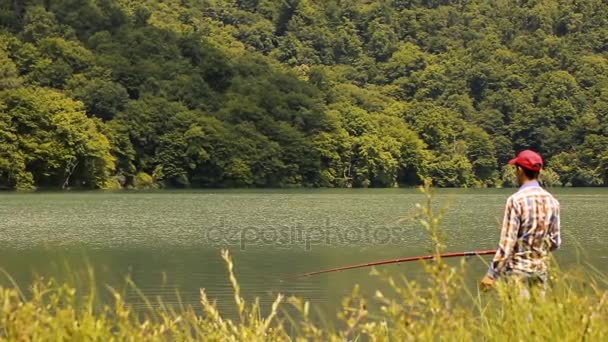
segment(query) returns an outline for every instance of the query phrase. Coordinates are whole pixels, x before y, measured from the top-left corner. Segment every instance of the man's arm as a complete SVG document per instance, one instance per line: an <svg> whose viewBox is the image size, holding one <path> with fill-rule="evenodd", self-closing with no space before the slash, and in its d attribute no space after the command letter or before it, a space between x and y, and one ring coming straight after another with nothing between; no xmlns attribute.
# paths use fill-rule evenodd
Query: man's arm
<svg viewBox="0 0 608 342"><path fill-rule="evenodd" d="M554 199L555 206L554 211L554 215L551 219L551 223L549 229L548 235L550 246L550 251L554 251L561 246L560 221L560 205L558 201Z"/></svg>
<svg viewBox="0 0 608 342"><path fill-rule="evenodd" d="M501 232L499 247L495 255L490 268L488 271L487 276L493 279L497 279L502 272L506 264L512 256L518 233L520 222L520 216L521 210L518 204L511 197L507 202Z"/></svg>

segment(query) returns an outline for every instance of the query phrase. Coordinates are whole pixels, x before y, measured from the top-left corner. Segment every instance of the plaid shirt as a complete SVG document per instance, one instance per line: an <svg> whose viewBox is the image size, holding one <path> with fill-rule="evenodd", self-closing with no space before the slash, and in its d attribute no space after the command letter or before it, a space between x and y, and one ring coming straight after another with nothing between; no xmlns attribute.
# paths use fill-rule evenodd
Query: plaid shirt
<svg viewBox="0 0 608 342"><path fill-rule="evenodd" d="M521 187L518 192L509 197L506 205L504 218L501 231L500 244L487 275L495 280L503 273L509 274L514 273L537 276L546 279L548 252L556 249L561 245L560 228L560 206L558 201L548 192L541 188L538 182L532 181Z"/></svg>

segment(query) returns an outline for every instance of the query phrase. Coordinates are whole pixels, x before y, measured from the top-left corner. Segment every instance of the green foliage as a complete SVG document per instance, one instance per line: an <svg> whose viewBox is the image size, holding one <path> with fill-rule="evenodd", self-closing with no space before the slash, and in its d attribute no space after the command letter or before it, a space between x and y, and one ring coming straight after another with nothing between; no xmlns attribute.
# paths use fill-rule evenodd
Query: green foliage
<svg viewBox="0 0 608 342"><path fill-rule="evenodd" d="M1 90L16 88L20 86L22 82L18 74L17 67L10 58L6 50L6 47L0 45L0 92ZM2 43L1 38L0 36L0 44Z"/></svg>
<svg viewBox="0 0 608 342"><path fill-rule="evenodd" d="M35 5L27 8L22 22L23 28L21 34L25 41L34 42L49 37L55 37L62 36L66 27L62 27L57 20L56 15L52 12L47 11L43 6Z"/></svg>
<svg viewBox="0 0 608 342"><path fill-rule="evenodd" d="M382 187L417 184L431 177L440 186L501 186L501 168L518 151L530 148L540 151L564 185L595 186L608 184L605 139L608 134L608 39L608 3L599 0L530 2L516 7L506 1L451 1L279 0L216 1L170 0L166 1L100 0L0 1L0 91L29 87L56 91L84 103L87 115L104 121L99 128L108 139L116 167L111 176L125 180L123 186L132 185L136 173L160 171L158 181L175 187L290 186L365 186ZM24 169L26 152L20 145L3 150L16 158L6 168ZM46 176L38 169L22 173L20 184L39 185ZM15 188L15 177L10 184L4 187Z"/></svg>
<svg viewBox="0 0 608 342"><path fill-rule="evenodd" d="M501 180L502 184L501 185L509 187L517 187L518 185L517 175L516 174L515 167L511 165L506 165L503 169L501 175Z"/></svg>
<svg viewBox="0 0 608 342"><path fill-rule="evenodd" d="M551 187L557 186L561 186L562 184L559 176L553 169L549 168L544 168L540 176L540 180L544 186Z"/></svg>
<svg viewBox="0 0 608 342"><path fill-rule="evenodd" d="M493 185L497 176L497 171L496 149L494 144L490 135L480 128L472 127L467 129L463 132L464 140L467 147L467 158L471 161L473 172L476 178L485 185Z"/></svg>
<svg viewBox="0 0 608 342"><path fill-rule="evenodd" d="M83 102L87 108L87 112L92 115L107 120L111 120L119 112L123 110L129 98L126 89L121 85L111 81L100 79L95 79L89 80L81 75L77 75L69 80L67 86L68 92L73 98Z"/></svg>
<svg viewBox="0 0 608 342"><path fill-rule="evenodd" d="M156 185L153 177L150 175L144 172L140 172L134 177L133 184L134 188L137 189L151 189L156 187Z"/></svg>
<svg viewBox="0 0 608 342"><path fill-rule="evenodd" d="M0 109L2 119L0 126L0 145L4 146L0 155L0 183L9 188L23 189L38 186L62 188L73 186L91 188L103 188L115 168L115 159L110 152L111 148L108 139L101 132L103 124L96 120L87 118L81 103L74 101L55 91L36 87L0 91Z"/></svg>

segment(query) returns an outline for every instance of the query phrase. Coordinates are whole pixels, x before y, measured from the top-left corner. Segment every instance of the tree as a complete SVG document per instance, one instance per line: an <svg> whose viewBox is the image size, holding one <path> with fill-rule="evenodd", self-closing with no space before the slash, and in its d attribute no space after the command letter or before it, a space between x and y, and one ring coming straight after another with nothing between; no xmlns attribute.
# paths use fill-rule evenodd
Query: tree
<svg viewBox="0 0 608 342"><path fill-rule="evenodd" d="M463 132L464 140L467 146L467 157L471 162L474 175L485 185L492 185L497 177L497 164L495 146L489 134L477 127L469 127Z"/></svg>
<svg viewBox="0 0 608 342"><path fill-rule="evenodd" d="M8 55L5 49L0 45L0 91L7 89L12 89L20 86L22 82L18 74L16 65L14 63Z"/></svg>
<svg viewBox="0 0 608 342"><path fill-rule="evenodd" d="M101 123L86 117L81 104L70 99L58 92L41 88L21 88L0 92L0 99L4 117L9 118L3 122L3 144L12 144L17 147L8 151L8 158L15 156L16 163L0 162L3 166L2 175L2 183L17 188L25 188L37 185L56 187L66 187L74 185L92 188L104 188L115 167L114 158L110 153L111 148L108 139L101 132Z"/></svg>
<svg viewBox="0 0 608 342"><path fill-rule="evenodd" d="M64 30L58 22L54 13L47 11L43 6L37 5L27 7L23 22L23 28L22 35L24 40L30 42L35 42L45 38L62 36Z"/></svg>
<svg viewBox="0 0 608 342"><path fill-rule="evenodd" d="M458 114L451 110L434 105L422 102L415 102L412 106L408 107L402 115L405 120L420 136L425 143L433 150L447 151L454 148L457 135L461 132L463 123Z"/></svg>
<svg viewBox="0 0 608 342"><path fill-rule="evenodd" d="M474 179L473 168L466 156L459 154L449 156L445 155L437 156L429 166L429 176L432 180L434 185L441 187L468 187L473 185Z"/></svg>
<svg viewBox="0 0 608 342"><path fill-rule="evenodd" d="M417 46L411 43L407 42L399 45L398 49L394 52L385 65L384 73L386 74L388 81L393 81L402 77L409 77L413 72L424 69L427 63L425 53Z"/></svg>
<svg viewBox="0 0 608 342"><path fill-rule="evenodd" d="M68 81L66 87L70 95L74 98L83 102L86 106L87 112L96 117L106 120L111 120L119 112L123 110L129 98L126 89L121 85L114 82L102 79L88 79L82 75L77 75Z"/></svg>
<svg viewBox="0 0 608 342"><path fill-rule="evenodd" d="M368 26L367 33L367 48L370 54L379 61L385 61L392 55L396 48L395 44L397 40L396 35L391 26L384 24L379 20L375 20Z"/></svg>
<svg viewBox="0 0 608 342"><path fill-rule="evenodd" d="M129 187L136 182L185 187L266 186L378 186L415 185L430 177L440 186L491 186L500 183L501 168L517 151L532 148L543 154L564 185L606 185L603 137L608 136L608 80L605 53L608 48L608 3L600 0L560 1L529 1L518 7L505 0L490 1L230 0L184 1L124 0L3 1L0 8L0 91L7 100L0 108L0 177L3 187L74 186L98 177ZM102 172L91 164L94 152L72 151L84 138L73 139L81 131L100 144L86 148L105 152L102 135L107 139L115 171ZM86 120L62 117L59 113L86 113ZM50 103L60 103L55 112Z"/></svg>

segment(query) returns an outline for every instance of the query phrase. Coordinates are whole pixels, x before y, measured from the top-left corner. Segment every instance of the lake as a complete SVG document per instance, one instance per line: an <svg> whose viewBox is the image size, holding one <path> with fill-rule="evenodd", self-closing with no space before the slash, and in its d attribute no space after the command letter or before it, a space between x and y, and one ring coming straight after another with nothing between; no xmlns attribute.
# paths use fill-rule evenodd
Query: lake
<svg viewBox="0 0 608 342"><path fill-rule="evenodd" d="M429 242L423 229L410 219L415 211L415 204L425 199L416 189L299 189L295 190L225 190L132 192L0 193L0 265L24 288L36 276L53 277L76 284L86 282L88 269L94 269L96 287L103 292L105 285L124 290L127 300L138 307L144 305L139 293L125 286L125 277L130 276L144 295L154 303L158 296L167 304L199 305L199 288L204 288L220 307L231 311L233 298L225 267L219 252L221 248L229 248L235 259L237 273L245 298L259 297L266 306L277 292L304 297L333 314L342 297L357 284L370 291L381 285L378 279L369 276L369 269L354 270L300 279L293 279L294 274L356 263L401 257L428 254ZM608 269L608 189L551 189L562 204L563 247L555 254L561 265L566 267L588 263L605 273ZM442 224L448 239L448 251L464 251L496 248L505 200L515 189L435 189L437 203L449 203L449 209ZM414 278L422 275L420 262L380 267L387 272ZM474 285L487 268L488 257L468 259L470 284ZM8 280L2 276L0 284L7 284Z"/></svg>

